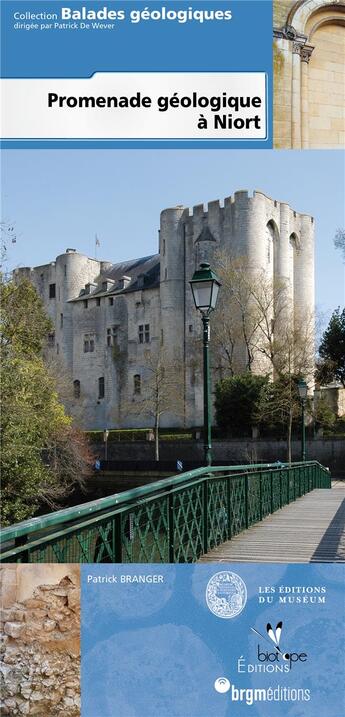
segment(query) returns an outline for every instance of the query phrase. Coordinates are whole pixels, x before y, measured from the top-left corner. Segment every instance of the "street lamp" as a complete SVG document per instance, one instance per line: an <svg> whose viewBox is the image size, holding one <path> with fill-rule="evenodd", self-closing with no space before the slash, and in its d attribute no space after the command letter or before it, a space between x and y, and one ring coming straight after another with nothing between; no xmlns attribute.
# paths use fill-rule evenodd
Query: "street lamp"
<svg viewBox="0 0 345 717"><path fill-rule="evenodd" d="M203 375L204 390L203 394L204 404L204 445L205 465L210 466L212 462L211 447L211 417L210 376L209 353L210 329L210 314L216 307L219 289L221 285L218 277L211 269L209 263L204 262L200 264L200 268L195 272L190 282L195 305L202 315L203 331Z"/></svg>
<svg viewBox="0 0 345 717"><path fill-rule="evenodd" d="M304 379L300 379L298 382L298 391L302 409L302 432L301 449L301 453L302 461L306 461L306 451L305 428L305 409L307 398L307 394L308 388L306 383Z"/></svg>

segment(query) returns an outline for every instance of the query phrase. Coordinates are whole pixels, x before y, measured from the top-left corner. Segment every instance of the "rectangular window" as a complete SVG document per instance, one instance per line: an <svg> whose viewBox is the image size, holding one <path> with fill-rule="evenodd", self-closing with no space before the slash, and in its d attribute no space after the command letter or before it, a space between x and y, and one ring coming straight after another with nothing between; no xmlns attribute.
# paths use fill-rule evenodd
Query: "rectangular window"
<svg viewBox="0 0 345 717"><path fill-rule="evenodd" d="M109 305L112 306L113 306L114 301L113 297L110 297L109 300Z"/></svg>
<svg viewBox="0 0 345 717"><path fill-rule="evenodd" d="M96 298L96 306L99 307L101 302L100 298Z"/></svg>
<svg viewBox="0 0 345 717"><path fill-rule="evenodd" d="M51 299L56 297L56 285L55 283L53 284L49 284L49 298Z"/></svg>
<svg viewBox="0 0 345 717"><path fill-rule="evenodd" d="M135 374L133 378L134 384L134 394L140 394L141 392L141 377L139 374Z"/></svg>
<svg viewBox="0 0 345 717"><path fill-rule="evenodd" d="M63 313L60 313L60 328L63 328Z"/></svg>
<svg viewBox="0 0 345 717"><path fill-rule="evenodd" d="M105 394L105 388L104 377L100 377L98 380L98 398L100 399L104 398Z"/></svg>
<svg viewBox="0 0 345 717"><path fill-rule="evenodd" d="M83 305L85 309L88 308L88 300L86 299L84 300L83 301Z"/></svg>
<svg viewBox="0 0 345 717"><path fill-rule="evenodd" d="M93 334L88 334L84 335L84 353L90 352L94 352L95 346L95 339Z"/></svg>
<svg viewBox="0 0 345 717"><path fill-rule="evenodd" d="M117 344L118 334L118 327L119 326L115 325L107 329L107 346L113 346Z"/></svg>
<svg viewBox="0 0 345 717"><path fill-rule="evenodd" d="M149 343L150 341L150 326L149 324L145 324L145 343Z"/></svg>
<svg viewBox="0 0 345 717"><path fill-rule="evenodd" d="M141 345L144 341L144 327L143 325L139 325L138 330L138 334L139 342Z"/></svg>

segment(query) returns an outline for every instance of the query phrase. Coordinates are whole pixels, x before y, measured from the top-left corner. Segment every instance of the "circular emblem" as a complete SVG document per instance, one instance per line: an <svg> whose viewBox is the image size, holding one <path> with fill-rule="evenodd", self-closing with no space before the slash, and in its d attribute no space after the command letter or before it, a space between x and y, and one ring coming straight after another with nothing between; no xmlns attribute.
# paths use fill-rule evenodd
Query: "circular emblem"
<svg viewBox="0 0 345 717"><path fill-rule="evenodd" d="M241 613L245 606L247 599L247 592L245 583L240 576L230 571L223 571L215 574L209 581L206 588L206 602L210 611L218 617L227 619L235 617Z"/></svg>
<svg viewBox="0 0 345 717"><path fill-rule="evenodd" d="M214 687L215 690L220 693L223 694L229 691L231 685L229 680L228 679L224 677L220 677L215 680Z"/></svg>

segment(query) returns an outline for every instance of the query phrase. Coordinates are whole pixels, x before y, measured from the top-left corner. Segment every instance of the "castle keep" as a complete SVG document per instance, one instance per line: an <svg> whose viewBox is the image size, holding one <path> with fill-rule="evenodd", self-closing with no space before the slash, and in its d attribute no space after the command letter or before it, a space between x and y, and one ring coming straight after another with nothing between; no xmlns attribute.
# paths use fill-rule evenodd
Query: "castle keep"
<svg viewBox="0 0 345 717"><path fill-rule="evenodd" d="M296 212L286 203L273 200L261 192L238 191L221 204L218 200L190 209L180 206L163 210L160 219L159 252L155 255L115 264L90 258L70 248L51 263L33 268L18 268L14 275L28 277L36 287L56 328L49 338L47 351L61 359L73 381L74 397L69 408L83 428L96 429L153 425L151 421L128 411L141 394L148 361L164 350L164 359L181 365L184 414L166 413L162 419L162 426L197 426L202 424L202 373L193 359L202 349L196 342L201 326L200 316L194 306L189 282L196 268L205 260L214 265L219 249L236 257L245 257L249 273L261 268L272 281L281 279L288 283L292 314L306 315L314 306L314 219L308 215Z"/></svg>

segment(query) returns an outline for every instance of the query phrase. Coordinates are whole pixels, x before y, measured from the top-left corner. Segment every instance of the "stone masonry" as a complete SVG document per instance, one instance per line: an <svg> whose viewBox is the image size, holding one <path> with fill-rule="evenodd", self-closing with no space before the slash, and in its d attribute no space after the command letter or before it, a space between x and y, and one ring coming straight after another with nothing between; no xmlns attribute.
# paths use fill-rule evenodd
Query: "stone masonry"
<svg viewBox="0 0 345 717"><path fill-rule="evenodd" d="M17 269L14 277L26 276L34 283L55 326L47 350L63 363L74 384L74 397L67 407L83 428L96 429L150 426L149 421L133 411L128 416L127 405L134 406L150 359L163 349L168 365L180 364L183 375L184 414L171 412L162 416L162 426L197 426L202 424L203 408L202 373L194 356L201 358L200 336L201 330L200 316L194 306L189 282L196 268L205 260L215 267L217 252L221 251L246 260L249 273L263 269L272 282L281 280L290 286L291 316L305 316L314 310L314 219L309 215L297 212L284 202L272 199L262 192L237 191L222 202L218 200L188 208L180 206L163 210L160 217L159 252L155 255L115 264L90 258L70 248L47 265ZM245 350L239 352L239 371L244 360Z"/></svg>
<svg viewBox="0 0 345 717"><path fill-rule="evenodd" d="M345 0L275 0L274 5L274 144L276 148L317 148L340 149L345 147L345 71L344 64L345 42Z"/></svg>
<svg viewBox="0 0 345 717"><path fill-rule="evenodd" d="M41 585L35 588L31 597L21 600L15 600L15 571L28 567L34 570L35 566L4 565L0 572L2 583L1 638L0 678L1 682L1 714L13 717L24 715L51 717L80 717L80 592L75 570L68 576L68 566L64 566L66 575L56 584Z"/></svg>

